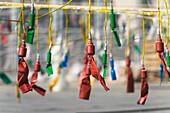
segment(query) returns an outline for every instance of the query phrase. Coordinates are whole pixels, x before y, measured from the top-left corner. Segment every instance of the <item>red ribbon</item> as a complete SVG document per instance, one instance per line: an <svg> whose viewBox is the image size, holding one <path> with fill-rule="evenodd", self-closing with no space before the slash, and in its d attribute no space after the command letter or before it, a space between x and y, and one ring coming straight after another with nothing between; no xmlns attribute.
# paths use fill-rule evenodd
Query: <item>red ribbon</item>
<svg viewBox="0 0 170 113"><path fill-rule="evenodd" d="M170 74L167 69L166 67L166 63L165 62L162 54L160 53L158 54L159 56L164 69L166 74L167 74L168 78L170 78Z"/></svg>
<svg viewBox="0 0 170 113"><path fill-rule="evenodd" d="M31 85L34 90L37 91L40 95L44 96L46 91L46 90L36 85L38 74L37 72L34 72L31 77Z"/></svg>
<svg viewBox="0 0 170 113"><path fill-rule="evenodd" d="M90 68L91 74L92 72L92 76L98 80L99 82L100 80L100 82L106 91L107 91L110 89L106 86L104 78L101 76L96 66L92 55L89 55L88 63Z"/></svg>
<svg viewBox="0 0 170 113"><path fill-rule="evenodd" d="M79 83L78 89L79 91L82 83L82 79L83 80L85 76L85 72L87 65L88 64L85 64L81 73L80 72Z"/></svg>
<svg viewBox="0 0 170 113"><path fill-rule="evenodd" d="M79 98L82 99L89 100L91 89L90 81L90 77L89 76L91 75L86 75L86 71L87 65L85 65L80 75L79 88L80 92L79 93Z"/></svg>
<svg viewBox="0 0 170 113"><path fill-rule="evenodd" d="M128 75L127 79L128 77L127 82L127 93L133 93L134 91L134 81L133 74L130 67L127 67L127 75Z"/></svg>
<svg viewBox="0 0 170 113"><path fill-rule="evenodd" d="M24 59L22 58L21 57L18 61L18 74L17 75L18 79L17 77L18 81L18 86L21 92L24 93L31 91L32 91L32 87L31 86L28 82L28 76L29 70L27 65Z"/></svg>
<svg viewBox="0 0 170 113"><path fill-rule="evenodd" d="M144 105L148 95L148 91L149 87L148 84L145 79L141 79L141 96L139 100L138 99L137 104L139 104Z"/></svg>

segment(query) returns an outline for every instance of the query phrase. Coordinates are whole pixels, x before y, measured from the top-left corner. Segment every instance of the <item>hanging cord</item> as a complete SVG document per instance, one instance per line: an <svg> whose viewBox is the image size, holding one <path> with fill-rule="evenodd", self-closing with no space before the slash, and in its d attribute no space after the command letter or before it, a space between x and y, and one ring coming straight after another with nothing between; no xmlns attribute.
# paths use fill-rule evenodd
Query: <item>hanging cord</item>
<svg viewBox="0 0 170 113"><path fill-rule="evenodd" d="M37 18L37 55L39 52L39 22ZM36 10L36 15L38 18L38 7Z"/></svg>
<svg viewBox="0 0 170 113"><path fill-rule="evenodd" d="M24 0L22 0L22 18L23 28L23 32L25 35L25 31L24 18Z"/></svg>
<svg viewBox="0 0 170 113"><path fill-rule="evenodd" d="M15 28L15 32L17 32L17 28L19 21L22 22L20 19L21 19L22 13L22 8L21 8L17 21Z"/></svg>
<svg viewBox="0 0 170 113"><path fill-rule="evenodd" d="M159 32L160 34L160 7L159 0L157 0L158 4L158 24L159 26L158 25Z"/></svg>
<svg viewBox="0 0 170 113"><path fill-rule="evenodd" d="M105 44L107 44L107 34L106 30L107 24L107 4L105 0L102 1L105 3Z"/></svg>
<svg viewBox="0 0 170 113"><path fill-rule="evenodd" d="M130 42L130 17L128 15L127 24L127 45L126 56L129 56L130 52L129 54L130 48L130 44L129 46Z"/></svg>
<svg viewBox="0 0 170 113"><path fill-rule="evenodd" d="M88 12L86 15L85 26L86 38L86 46L88 43Z"/></svg>
<svg viewBox="0 0 170 113"><path fill-rule="evenodd" d="M20 46L20 42L21 30L21 23L19 23L18 32L18 49Z"/></svg>
<svg viewBox="0 0 170 113"><path fill-rule="evenodd" d="M65 39L65 43L64 50L66 50L68 41L68 12L66 8L65 12L66 18L66 28L65 35L66 35Z"/></svg>
<svg viewBox="0 0 170 113"><path fill-rule="evenodd" d="M89 5L88 18L88 34L90 31L90 19L91 7L91 0L89 0Z"/></svg>
<svg viewBox="0 0 170 113"><path fill-rule="evenodd" d="M143 14L143 50L142 59L144 59L145 51L145 27L144 16L144 12Z"/></svg>
<svg viewBox="0 0 170 113"><path fill-rule="evenodd" d="M161 16L161 38L164 43L163 38L163 21L162 20L163 16Z"/></svg>
<svg viewBox="0 0 170 113"><path fill-rule="evenodd" d="M61 9L67 5L71 2L73 1L71 0L62 6L52 11L50 11L47 13L40 16L34 19L38 19L45 16L49 14L51 15L51 13L52 13L60 9ZM44 0L45 2L47 1L45 0ZM49 5L48 6L49 8Z"/></svg>
<svg viewBox="0 0 170 113"><path fill-rule="evenodd" d="M16 20L13 20L9 19L11 20L7 19L0 19L0 21L5 21L18 22L24 22L20 20L21 21ZM29 23L29 21L24 21L25 23Z"/></svg>
<svg viewBox="0 0 170 113"><path fill-rule="evenodd" d="M52 18L52 14L50 13L49 13L50 15L49 30L49 38L50 42L52 42L51 29ZM46 0L44 0L46 4L47 4L49 8L49 12L50 12L51 12L50 7Z"/></svg>
<svg viewBox="0 0 170 113"><path fill-rule="evenodd" d="M110 53L112 53L112 37L113 35L112 30L110 30Z"/></svg>
<svg viewBox="0 0 170 113"><path fill-rule="evenodd" d="M169 33L169 15L168 11L167 4L165 0L162 1L164 1L166 10L168 22L167 23L167 37L165 45L166 47L168 43Z"/></svg>

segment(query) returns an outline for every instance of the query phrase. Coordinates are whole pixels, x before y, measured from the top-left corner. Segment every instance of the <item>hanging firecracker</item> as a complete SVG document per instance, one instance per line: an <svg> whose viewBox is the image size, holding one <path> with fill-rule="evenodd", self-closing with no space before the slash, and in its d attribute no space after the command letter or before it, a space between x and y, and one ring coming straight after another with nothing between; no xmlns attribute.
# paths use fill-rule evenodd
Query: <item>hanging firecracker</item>
<svg viewBox="0 0 170 113"><path fill-rule="evenodd" d="M49 49L47 55L47 61L46 70L48 74L49 77L52 73L53 74L52 66L51 61L51 51L52 41L49 47Z"/></svg>
<svg viewBox="0 0 170 113"><path fill-rule="evenodd" d="M170 75L166 67L166 64L163 57L162 52L164 52L164 43L163 43L161 38L159 33L158 36L156 43L156 52L157 52L162 64L166 74L167 74L168 78L170 78Z"/></svg>
<svg viewBox="0 0 170 113"><path fill-rule="evenodd" d="M100 82L106 91L107 91L110 89L106 86L104 78L101 76L98 70L94 61L93 55L95 54L95 47L92 42L92 39L91 34L90 32L89 37L88 44L86 48L86 52L88 56L89 56L88 61L89 70L94 78L96 78L99 82L100 80Z"/></svg>
<svg viewBox="0 0 170 113"><path fill-rule="evenodd" d="M25 39L26 43L33 44L34 34L35 30L34 27L35 23L35 19L34 6L34 0L32 0L32 3L30 16L29 27L27 31L26 41Z"/></svg>
<svg viewBox="0 0 170 113"><path fill-rule="evenodd" d="M127 33L127 43L126 58L126 65L127 79L127 87L126 92L129 93L133 93L134 91L134 80L133 73L130 67L131 63L130 56L130 18L128 15L127 24L128 28L127 31L128 35Z"/></svg>
<svg viewBox="0 0 170 113"><path fill-rule="evenodd" d="M37 60L34 66L34 71L36 71L32 74L31 79L31 84L32 88L36 91L41 95L44 96L46 91L46 90L36 85L38 75L38 71L39 72L41 67L40 63L39 59L40 60L39 54L37 54Z"/></svg>
<svg viewBox="0 0 170 113"><path fill-rule="evenodd" d="M111 78L112 80L116 80L116 73L114 67L114 61L112 53L112 30L110 30L110 60L111 74Z"/></svg>
<svg viewBox="0 0 170 113"><path fill-rule="evenodd" d="M145 104L146 99L147 99L149 87L147 82L146 81L147 76L147 72L144 67L144 65L142 65L141 70L141 74L140 72L141 76L141 96L139 100L138 99L137 104L141 104L141 105Z"/></svg>
<svg viewBox="0 0 170 113"><path fill-rule="evenodd" d="M116 22L115 15L113 9L113 2L114 1L110 0L111 2L110 1L111 6L110 15L110 26L114 35L115 39L116 42L118 47L122 46L121 45L119 37L116 30Z"/></svg>
<svg viewBox="0 0 170 113"><path fill-rule="evenodd" d="M141 73L140 71L141 79L141 94L140 98L137 102L137 104L142 105L144 105L146 100L148 96L148 91L149 93L148 89L149 91L149 86L146 80L147 76L147 71L145 70L144 63L145 49L145 26L144 17L144 13L143 15L143 53L141 63Z"/></svg>

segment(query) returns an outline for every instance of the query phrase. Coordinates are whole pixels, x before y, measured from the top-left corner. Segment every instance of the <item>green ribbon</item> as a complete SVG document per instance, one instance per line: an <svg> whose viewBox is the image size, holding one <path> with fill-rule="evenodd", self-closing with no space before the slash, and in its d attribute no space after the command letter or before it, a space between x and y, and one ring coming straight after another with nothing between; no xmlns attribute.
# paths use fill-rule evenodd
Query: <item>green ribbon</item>
<svg viewBox="0 0 170 113"><path fill-rule="evenodd" d="M104 67L103 78L107 78L106 77L107 65L106 63L103 67Z"/></svg>
<svg viewBox="0 0 170 113"><path fill-rule="evenodd" d="M141 54L141 52L140 48L136 45L134 45L134 47L137 53L140 54Z"/></svg>
<svg viewBox="0 0 170 113"><path fill-rule="evenodd" d="M103 58L102 59L102 63L104 68L103 77L104 79L106 77L107 65L107 50L104 50Z"/></svg>
<svg viewBox="0 0 170 113"><path fill-rule="evenodd" d="M170 60L169 52L167 52L166 55L167 65L169 68L169 74L170 72L170 63L169 58ZM170 78L168 78L169 83L170 82Z"/></svg>
<svg viewBox="0 0 170 113"><path fill-rule="evenodd" d="M43 75L45 72L46 71L42 68L41 67L40 73Z"/></svg>
<svg viewBox="0 0 170 113"><path fill-rule="evenodd" d="M33 62L29 59L27 60L26 61L27 65L31 67L32 63Z"/></svg>
<svg viewBox="0 0 170 113"><path fill-rule="evenodd" d="M9 83L10 85L11 81L9 77L5 74L1 72L0 73L0 77L3 81L4 83L8 85Z"/></svg>
<svg viewBox="0 0 170 113"><path fill-rule="evenodd" d="M25 41L26 43L33 44L33 41L35 29L33 28L29 28L27 32L26 38Z"/></svg>
<svg viewBox="0 0 170 113"><path fill-rule="evenodd" d="M51 63L51 55L50 48L47 54L47 63Z"/></svg>
<svg viewBox="0 0 170 113"><path fill-rule="evenodd" d="M46 67L46 71L47 71L49 77L52 73L53 74L52 66L51 63L48 63Z"/></svg>
<svg viewBox="0 0 170 113"><path fill-rule="evenodd" d="M121 45L118 34L117 33L116 29L114 29L112 30L116 41L118 47L122 46Z"/></svg>
<svg viewBox="0 0 170 113"><path fill-rule="evenodd" d="M167 62L167 66L170 67L170 59L169 61L170 57L168 51L166 57Z"/></svg>
<svg viewBox="0 0 170 113"><path fill-rule="evenodd" d="M51 55L50 48L47 54L47 61L46 70L48 74L49 77L52 73L53 74L52 66L51 61Z"/></svg>

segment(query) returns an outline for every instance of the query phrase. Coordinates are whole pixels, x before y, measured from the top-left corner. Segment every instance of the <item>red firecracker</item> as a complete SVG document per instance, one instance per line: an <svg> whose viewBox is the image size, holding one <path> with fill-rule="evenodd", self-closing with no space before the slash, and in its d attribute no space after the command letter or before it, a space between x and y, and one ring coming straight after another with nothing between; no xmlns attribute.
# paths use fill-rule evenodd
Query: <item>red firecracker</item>
<svg viewBox="0 0 170 113"><path fill-rule="evenodd" d="M161 38L159 34L156 42L156 52L161 53L164 51L164 43L163 43Z"/></svg>
<svg viewBox="0 0 170 113"><path fill-rule="evenodd" d="M25 40L22 40L22 43L20 47L19 46L18 56L21 57L26 57L27 48L26 47Z"/></svg>
<svg viewBox="0 0 170 113"><path fill-rule="evenodd" d="M88 40L88 46L87 44L86 51L87 55L94 55L95 53L95 45L94 47L93 43L91 39Z"/></svg>
<svg viewBox="0 0 170 113"><path fill-rule="evenodd" d="M34 66L34 70L35 72L39 72L41 68L40 62L39 53L37 56L37 60Z"/></svg>

